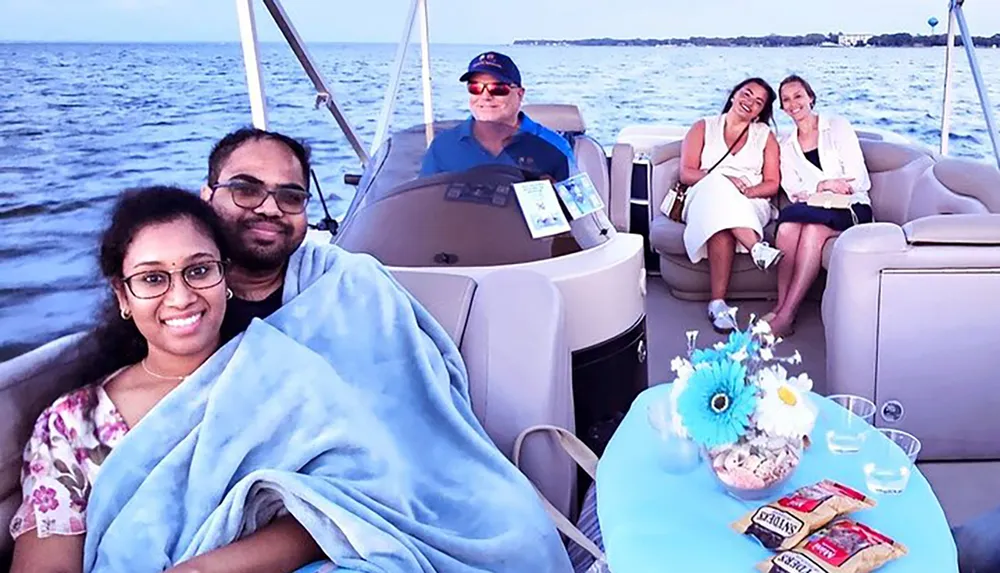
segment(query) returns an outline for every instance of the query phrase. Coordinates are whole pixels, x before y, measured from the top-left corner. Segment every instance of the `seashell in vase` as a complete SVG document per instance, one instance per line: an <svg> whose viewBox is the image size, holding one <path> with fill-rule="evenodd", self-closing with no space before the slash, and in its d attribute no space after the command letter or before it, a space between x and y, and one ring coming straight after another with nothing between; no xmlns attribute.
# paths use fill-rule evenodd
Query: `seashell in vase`
<svg viewBox="0 0 1000 573"><path fill-rule="evenodd" d="M712 449L705 452L712 473L723 488L732 495L740 499L753 500L771 497L779 491L801 462L804 444L802 439L777 438L770 436L745 436L734 444Z"/></svg>

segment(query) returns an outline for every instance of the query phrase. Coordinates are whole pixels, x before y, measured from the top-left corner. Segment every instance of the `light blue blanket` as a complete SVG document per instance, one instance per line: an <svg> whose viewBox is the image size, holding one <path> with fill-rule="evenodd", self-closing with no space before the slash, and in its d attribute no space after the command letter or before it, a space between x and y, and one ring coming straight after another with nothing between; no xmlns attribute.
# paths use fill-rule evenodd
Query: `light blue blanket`
<svg viewBox="0 0 1000 573"><path fill-rule="evenodd" d="M306 527L339 570L366 572L560 572L572 570L558 535L528 482L491 442L472 412L465 369L456 346L440 325L373 259L327 246L304 246L292 257L284 293L285 305L265 322L256 320L244 334L226 345L137 424L103 464L89 502L85 548L85 572L155 572L246 536L285 508Z"/></svg>

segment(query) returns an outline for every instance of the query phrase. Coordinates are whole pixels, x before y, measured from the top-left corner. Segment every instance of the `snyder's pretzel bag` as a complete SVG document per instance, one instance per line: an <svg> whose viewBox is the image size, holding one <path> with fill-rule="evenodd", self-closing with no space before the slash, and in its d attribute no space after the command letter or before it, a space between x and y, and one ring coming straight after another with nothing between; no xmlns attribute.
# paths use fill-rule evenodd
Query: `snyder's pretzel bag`
<svg viewBox="0 0 1000 573"><path fill-rule="evenodd" d="M783 551L759 564L757 568L761 573L869 573L890 561L906 555L908 548L885 535L850 518L841 517L811 535L800 545L789 551Z"/></svg>
<svg viewBox="0 0 1000 573"><path fill-rule="evenodd" d="M754 510L732 525L738 532L754 537L766 548L777 551L791 549L811 533L841 515L876 506L874 500L855 490L831 480L824 480L816 484L803 487L780 499Z"/></svg>

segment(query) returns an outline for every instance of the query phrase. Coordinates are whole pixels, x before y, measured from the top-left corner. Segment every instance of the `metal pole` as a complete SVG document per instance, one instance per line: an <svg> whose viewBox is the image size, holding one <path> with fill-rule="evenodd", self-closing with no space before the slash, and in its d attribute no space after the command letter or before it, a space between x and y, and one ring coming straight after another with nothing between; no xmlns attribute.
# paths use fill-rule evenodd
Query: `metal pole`
<svg viewBox="0 0 1000 573"><path fill-rule="evenodd" d="M968 57L973 77L986 121L996 161L1000 168L1000 137L989 99L987 88L984 82L972 39L962 7L964 0L956 0L955 14L959 28L961 32L966 53Z"/></svg>
<svg viewBox="0 0 1000 573"><path fill-rule="evenodd" d="M374 139L370 148L370 152L373 156L386 137L396 101L406 54L412 34L413 25L421 0L413 0L404 26L403 37L398 45L393 69L384 99L383 106L377 126Z"/></svg>
<svg viewBox="0 0 1000 573"><path fill-rule="evenodd" d="M956 20L955 13L956 7L955 0L950 0L947 33L944 90L942 106L942 116L940 150L941 155L947 155L949 146L953 71L954 67L953 56L953 52L955 44L955 24Z"/></svg>
<svg viewBox="0 0 1000 573"><path fill-rule="evenodd" d="M321 103L327 107L333 116L363 165L367 167L370 157L341 109L337 103L331 90L309 54L304 43L278 0L263 0L264 4L295 55L312 82L317 92L317 104Z"/></svg>
<svg viewBox="0 0 1000 573"><path fill-rule="evenodd" d="M434 123L431 83L430 60L428 13L428 0L416 0L421 7L420 14L420 22L422 57L423 106L426 142L428 146L434 138L434 132L433 121Z"/></svg>
<svg viewBox="0 0 1000 573"><path fill-rule="evenodd" d="M259 49L253 4L253 0L236 0L240 36L246 74L247 84L251 107L252 124L259 129L267 129L267 118L266 101L260 64Z"/></svg>

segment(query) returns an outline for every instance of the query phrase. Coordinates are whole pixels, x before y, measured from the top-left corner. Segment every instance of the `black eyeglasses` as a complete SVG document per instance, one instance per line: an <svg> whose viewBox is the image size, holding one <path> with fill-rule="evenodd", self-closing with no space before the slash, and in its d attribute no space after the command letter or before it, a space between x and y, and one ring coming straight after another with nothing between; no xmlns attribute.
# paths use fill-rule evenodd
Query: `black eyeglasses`
<svg viewBox="0 0 1000 573"><path fill-rule="evenodd" d="M129 290L136 298L149 299L157 298L166 294L171 286L173 274L180 274L185 284L190 288L199 290L211 288L220 284L224 277L225 262L217 261L201 261L189 265L179 270L172 271L156 270L139 272L124 278L123 281Z"/></svg>
<svg viewBox="0 0 1000 573"><path fill-rule="evenodd" d="M261 206L269 196L274 196L276 205L285 214L299 214L304 212L311 195L306 191L294 188L281 187L271 190L263 183L239 180L233 180L222 183L218 183L211 187L214 193L218 188L224 188L229 190L234 203L241 208L252 210Z"/></svg>

